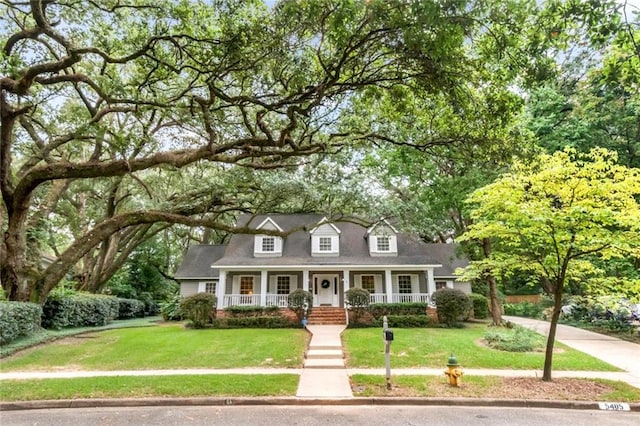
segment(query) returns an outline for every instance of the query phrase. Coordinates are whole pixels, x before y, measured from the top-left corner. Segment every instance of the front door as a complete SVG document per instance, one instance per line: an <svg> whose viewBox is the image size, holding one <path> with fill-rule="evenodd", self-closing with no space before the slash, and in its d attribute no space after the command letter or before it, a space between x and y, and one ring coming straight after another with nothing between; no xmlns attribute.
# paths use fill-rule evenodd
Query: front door
<svg viewBox="0 0 640 426"><path fill-rule="evenodd" d="M314 278L315 283L314 287L315 291L314 298L314 306L337 306L337 296L338 292L336 287L338 284L338 274L317 274Z"/></svg>

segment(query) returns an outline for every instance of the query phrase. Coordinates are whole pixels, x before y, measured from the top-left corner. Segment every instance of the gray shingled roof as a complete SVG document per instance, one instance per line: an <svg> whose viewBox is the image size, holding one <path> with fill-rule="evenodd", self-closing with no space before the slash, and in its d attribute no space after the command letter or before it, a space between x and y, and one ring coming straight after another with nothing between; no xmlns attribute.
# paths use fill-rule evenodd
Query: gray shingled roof
<svg viewBox="0 0 640 426"><path fill-rule="evenodd" d="M182 263L175 274L175 278L179 279L198 278L214 278L219 276L219 270L210 266L217 261L223 256L227 246L225 245L195 245L189 247L184 255Z"/></svg>
<svg viewBox="0 0 640 426"><path fill-rule="evenodd" d="M321 221L324 216L309 214L274 214L253 216L243 215L238 222L238 226L247 226L254 229L268 217L278 224L285 232L295 229L302 228L286 237L283 243L283 257L254 257L254 235L246 234L233 235L224 256L214 264L218 266L302 265L334 265L338 266L359 265L416 265L441 264L442 268L436 268L436 276L451 276L456 267L467 265L467 260L456 257L456 246L451 244L428 244L398 233L398 256L370 257L367 240L367 227L351 222L333 222L340 230L340 257L311 257L310 231Z"/></svg>

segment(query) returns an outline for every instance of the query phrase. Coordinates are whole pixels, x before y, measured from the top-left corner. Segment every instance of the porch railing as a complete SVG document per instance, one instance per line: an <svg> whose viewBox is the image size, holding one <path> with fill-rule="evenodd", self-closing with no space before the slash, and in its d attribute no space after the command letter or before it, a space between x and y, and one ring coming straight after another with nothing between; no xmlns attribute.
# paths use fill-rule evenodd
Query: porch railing
<svg viewBox="0 0 640 426"><path fill-rule="evenodd" d="M430 296L426 293L393 293L391 303L404 303L417 302L430 303ZM388 298L386 293L371 293L370 296L370 304L379 303L388 303Z"/></svg>
<svg viewBox="0 0 640 426"><path fill-rule="evenodd" d="M224 295L224 302L223 307L235 306L242 305L260 305L260 295L258 294L249 295L237 294Z"/></svg>
<svg viewBox="0 0 640 426"><path fill-rule="evenodd" d="M429 303L430 301L429 295L426 293L392 293L393 303L413 303L418 302Z"/></svg>
<svg viewBox="0 0 640 426"><path fill-rule="evenodd" d="M386 293L371 293L370 296L370 304L381 303L386 303L387 297Z"/></svg>
<svg viewBox="0 0 640 426"><path fill-rule="evenodd" d="M261 305L261 295L259 294L246 295L238 294L230 294L224 296L223 308L231 306L237 306L241 305L248 306L254 305L257 306ZM286 308L288 305L288 295L266 294L266 306L277 306L281 308Z"/></svg>
<svg viewBox="0 0 640 426"><path fill-rule="evenodd" d="M267 294L266 297L266 305L269 306L277 306L280 308L284 308L288 307L288 295L283 295Z"/></svg>

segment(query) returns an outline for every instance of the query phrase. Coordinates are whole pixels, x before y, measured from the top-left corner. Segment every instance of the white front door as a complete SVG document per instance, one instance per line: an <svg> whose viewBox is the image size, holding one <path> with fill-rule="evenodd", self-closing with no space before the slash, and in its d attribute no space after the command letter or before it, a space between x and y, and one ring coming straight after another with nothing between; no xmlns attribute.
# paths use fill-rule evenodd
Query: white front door
<svg viewBox="0 0 640 426"><path fill-rule="evenodd" d="M314 277L317 284L315 287L316 293L314 298L315 302L315 306L337 306L337 302L336 298L337 292L336 286L338 285L338 275L334 274L318 274Z"/></svg>

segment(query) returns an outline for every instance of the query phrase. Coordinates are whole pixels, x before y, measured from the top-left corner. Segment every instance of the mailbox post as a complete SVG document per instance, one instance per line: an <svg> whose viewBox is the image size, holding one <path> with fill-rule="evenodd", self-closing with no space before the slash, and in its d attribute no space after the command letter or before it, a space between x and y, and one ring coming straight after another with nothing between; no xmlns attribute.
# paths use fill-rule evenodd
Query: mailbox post
<svg viewBox="0 0 640 426"><path fill-rule="evenodd" d="M385 358L386 377L386 381L387 389L391 390L391 381L390 358L390 347L391 343L394 339L393 331L388 328L388 321L386 315L383 318L383 334Z"/></svg>

